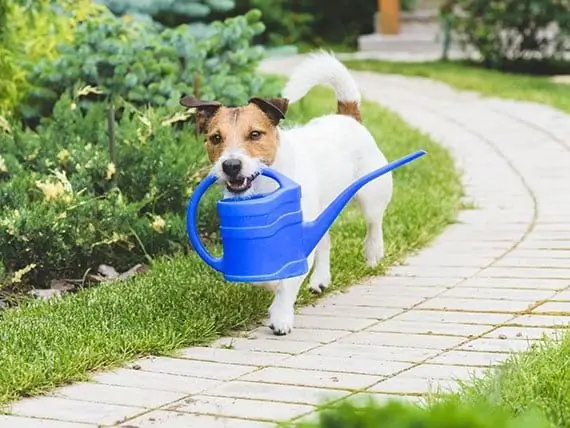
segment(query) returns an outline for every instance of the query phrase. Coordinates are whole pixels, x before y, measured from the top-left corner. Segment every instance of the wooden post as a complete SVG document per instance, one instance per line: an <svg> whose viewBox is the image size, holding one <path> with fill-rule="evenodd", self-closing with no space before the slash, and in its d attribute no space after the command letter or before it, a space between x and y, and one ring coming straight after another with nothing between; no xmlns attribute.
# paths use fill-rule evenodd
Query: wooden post
<svg viewBox="0 0 570 428"><path fill-rule="evenodd" d="M381 34L388 35L395 35L400 33L400 0L377 0L379 13L379 23L378 27Z"/></svg>

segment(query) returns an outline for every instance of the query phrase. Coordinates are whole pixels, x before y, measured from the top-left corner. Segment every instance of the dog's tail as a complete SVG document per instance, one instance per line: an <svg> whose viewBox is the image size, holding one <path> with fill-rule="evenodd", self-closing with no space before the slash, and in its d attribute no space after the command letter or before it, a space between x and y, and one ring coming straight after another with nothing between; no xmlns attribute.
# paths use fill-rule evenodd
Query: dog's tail
<svg viewBox="0 0 570 428"><path fill-rule="evenodd" d="M320 51L311 54L299 65L293 73L283 91L282 95L289 100L290 105L303 97L315 86L322 84L328 84L334 89L337 99L337 113L350 116L360 122L361 118L360 107L361 95L357 85L354 79L346 67L333 55L324 51Z"/></svg>

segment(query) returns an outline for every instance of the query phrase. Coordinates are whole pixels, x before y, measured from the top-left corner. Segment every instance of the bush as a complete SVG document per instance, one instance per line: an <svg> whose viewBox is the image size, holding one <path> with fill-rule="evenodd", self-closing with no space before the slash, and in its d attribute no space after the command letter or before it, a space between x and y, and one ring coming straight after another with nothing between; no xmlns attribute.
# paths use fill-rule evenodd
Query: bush
<svg viewBox="0 0 570 428"><path fill-rule="evenodd" d="M99 19L86 21L79 26L71 44L60 46L60 57L40 61L29 78L34 86L20 109L21 115L33 126L41 118L49 115L54 104L60 96L79 82L96 87L102 91L102 98L109 99L119 97L137 106L145 105L177 107L181 93L194 91L194 74L200 75L200 95L205 98L216 99L228 103L243 103L253 94L259 93L264 80L254 72L258 62L262 58L263 48L251 46L251 38L264 30L258 11L251 11L245 15L212 24L212 35L198 41L188 31L187 25L163 31L161 26L151 21L132 21L127 18L120 19L108 12ZM91 96L81 100L80 106L84 107L94 101L100 101L101 97Z"/></svg>
<svg viewBox="0 0 570 428"><path fill-rule="evenodd" d="M251 8L259 8L262 13L262 20L268 30L256 38L259 42L276 46L287 44L308 44L312 46L320 46L328 44L338 44L355 47L358 36L374 32L374 15L377 11L377 2L368 0L338 0L333 2L326 0L297 0L293 2L288 2L280 0L236 0L236 8L230 13L243 13ZM401 0L402 9L406 11L411 10L415 4L415 0ZM214 14L215 18L221 16Z"/></svg>
<svg viewBox="0 0 570 428"><path fill-rule="evenodd" d="M442 404L438 404L425 408L396 401L391 401L386 404L381 405L370 402L362 406L346 402L329 410L322 411L317 423L306 423L295 426L299 428L420 428L550 428L549 424L538 412L532 412L518 417L514 417L500 408L478 407L463 405L457 402L449 402Z"/></svg>
<svg viewBox="0 0 570 428"><path fill-rule="evenodd" d="M204 151L192 127L173 126L178 117L165 116L165 110L147 109L140 111L127 104L120 108L121 120L116 126L116 165L109 160L105 104L94 104L85 111L77 107L77 100L64 95L54 108L53 118L43 121L36 132L14 125L11 133L1 133L0 180L0 256L6 272L13 273L30 266L34 268L26 277L39 284L49 279L74 276L81 278L87 269L106 263L125 270L148 255L170 253L187 248L184 218L186 202L193 186L203 175L207 164ZM211 211L202 216L201 229L215 230L215 220Z"/></svg>
<svg viewBox="0 0 570 428"><path fill-rule="evenodd" d="M10 115L26 95L29 88L28 75L34 65L43 58L55 58L57 54L57 46L61 43L66 43L71 41L73 37L73 32L78 22L98 16L102 9L92 4L91 0L59 0L57 4L51 0L37 0L32 2L12 0L0 0L0 114Z"/></svg>
<svg viewBox="0 0 570 428"><path fill-rule="evenodd" d="M149 0L142 2L139 0L97 0L103 3L115 14L119 16L127 14L146 19L153 19L164 24L171 26L176 26L184 23L200 21L204 21L213 13L224 13L232 10L235 6L235 0ZM190 27L199 34L207 31L207 27L196 24ZM246 14L252 7L244 11Z"/></svg>
<svg viewBox="0 0 570 428"><path fill-rule="evenodd" d="M453 11L451 21L461 43L472 46L478 50L486 67L505 70L540 73L545 72L563 72L560 67L570 70L570 64L563 65L563 56L570 48L570 3L566 0L495 0L490 2L486 0L452 0Z"/></svg>

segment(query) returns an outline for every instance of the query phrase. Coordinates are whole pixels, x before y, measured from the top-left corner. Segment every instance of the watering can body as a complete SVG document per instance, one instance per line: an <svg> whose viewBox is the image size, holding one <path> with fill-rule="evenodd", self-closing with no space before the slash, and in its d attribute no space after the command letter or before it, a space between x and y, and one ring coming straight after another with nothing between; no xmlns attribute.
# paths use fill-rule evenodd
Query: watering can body
<svg viewBox="0 0 570 428"><path fill-rule="evenodd" d="M207 189L217 181L215 176L209 175L200 183L191 196L187 211L187 228L190 241L198 254L209 266L222 273L227 281L236 282L266 282L304 275L309 270L307 258L334 221L342 209L361 187L368 182L424 155L426 151L418 151L385 166L359 179L341 193L314 221L304 223L301 207L301 186L278 172L268 168L262 170L261 174L275 180L280 187L274 192L245 199L237 198L227 198L217 202L223 253L222 257L214 257L206 250L201 241L196 226L197 213L199 201Z"/></svg>

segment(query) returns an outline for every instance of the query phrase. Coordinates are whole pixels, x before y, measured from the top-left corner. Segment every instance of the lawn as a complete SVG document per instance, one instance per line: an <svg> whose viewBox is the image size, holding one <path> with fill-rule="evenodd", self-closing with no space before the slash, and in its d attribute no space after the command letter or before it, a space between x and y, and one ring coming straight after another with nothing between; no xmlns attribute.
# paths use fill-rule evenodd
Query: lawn
<svg viewBox="0 0 570 428"><path fill-rule="evenodd" d="M58 385L88 378L90 372L113 367L136 357L148 354L171 354L179 347L206 343L231 330L249 327L265 318L271 295L267 291L240 284L228 284L194 255L157 259L148 273L127 282L104 285L82 291L53 302L26 302L16 309L0 312L0 406L21 397L44 392ZM362 253L365 224L353 206L347 209L333 227L333 289L345 286L365 276L384 273L385 267L426 244L454 220L461 193L461 186L450 155L426 136L408 126L397 115L370 103L363 105L363 119L378 140L387 157L391 160L419 149L426 149L429 155L394 172L395 188L394 197L385 217L386 259L382 266L374 270L366 267ZM292 106L290 120L302 121L332 110L336 104L330 92L317 88L302 103ZM306 303L313 299L305 289L299 301Z"/></svg>
<svg viewBox="0 0 570 428"><path fill-rule="evenodd" d="M526 352L513 354L508 360L482 377L463 384L459 392L438 398L434 396L436 402L466 403L470 405L498 407L507 410L512 414L519 414L527 411L540 410L556 428L570 428L570 334L565 334L557 339L546 339L537 344L534 348Z"/></svg>
<svg viewBox="0 0 570 428"><path fill-rule="evenodd" d="M516 100L530 101L549 105L570 114L570 85L555 83L547 77L505 73L488 70L460 62L444 62L404 63L370 60L362 61L345 61L346 65L355 70L370 71L392 74L399 74L408 76L423 77L443 82L461 90L470 90L478 92L486 96L493 96Z"/></svg>

